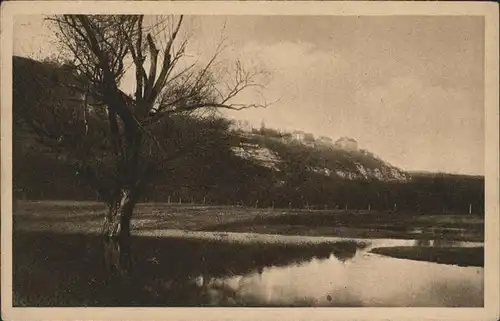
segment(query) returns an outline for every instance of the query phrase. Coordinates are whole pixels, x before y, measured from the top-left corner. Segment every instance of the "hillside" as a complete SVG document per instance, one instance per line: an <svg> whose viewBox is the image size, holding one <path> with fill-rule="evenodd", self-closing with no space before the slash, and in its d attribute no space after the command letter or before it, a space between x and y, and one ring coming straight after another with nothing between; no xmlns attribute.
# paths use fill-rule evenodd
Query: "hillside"
<svg viewBox="0 0 500 321"><path fill-rule="evenodd" d="M190 144L193 134L203 135L204 143L168 162L169 172L157 173L154 184L144 194L143 200L208 202L216 204L239 204L249 206L303 207L322 208L394 209L418 211L468 211L471 204L479 211L483 209L484 195L483 178L412 175L385 162L370 151L359 149L355 140L346 136L335 141L327 137L314 138L311 134L300 132L283 132L263 126L259 129L246 128L222 119L207 121L182 117L165 119L167 132L162 132L173 150ZM49 125L58 129L58 139L77 138L72 129L81 130L82 98L67 85L72 81L70 69L55 64L14 57L14 183L17 197L32 199L96 199L96 193L83 182L78 169L40 141L40 134L23 120L39 119L38 131L46 129ZM57 120L52 113L55 105L57 109ZM97 135L94 142L102 143ZM96 161L105 161L97 156ZM58 121L65 124L55 126Z"/></svg>
<svg viewBox="0 0 500 321"><path fill-rule="evenodd" d="M303 170L335 179L358 180L397 181L405 182L411 178L408 174L384 161L367 150L359 149L352 150L343 148L332 143L330 144L312 139L305 141L293 137L290 133L279 133L273 129L261 128L260 130L246 131L239 129L233 131L234 135L238 137L239 144L233 147L233 151L240 157L253 161L261 166L267 167L279 172L285 172L292 169L294 165L299 165Z"/></svg>

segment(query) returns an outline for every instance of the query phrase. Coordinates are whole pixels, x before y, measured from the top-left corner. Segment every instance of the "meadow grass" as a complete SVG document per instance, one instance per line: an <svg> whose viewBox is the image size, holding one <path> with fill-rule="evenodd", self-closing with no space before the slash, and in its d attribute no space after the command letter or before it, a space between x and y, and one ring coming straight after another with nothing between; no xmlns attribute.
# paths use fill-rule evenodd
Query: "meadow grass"
<svg viewBox="0 0 500 321"><path fill-rule="evenodd" d="M483 241L484 229L484 219L478 215L421 214L398 212L323 210L297 210L227 206L219 206L188 204L142 203L137 205L132 222L133 230L172 229L194 231L246 232L274 234L371 238L404 238L408 239L437 238L466 241ZM98 233L106 211L104 204L94 202L22 201L17 204L14 214L14 229L37 231L50 231L88 233Z"/></svg>

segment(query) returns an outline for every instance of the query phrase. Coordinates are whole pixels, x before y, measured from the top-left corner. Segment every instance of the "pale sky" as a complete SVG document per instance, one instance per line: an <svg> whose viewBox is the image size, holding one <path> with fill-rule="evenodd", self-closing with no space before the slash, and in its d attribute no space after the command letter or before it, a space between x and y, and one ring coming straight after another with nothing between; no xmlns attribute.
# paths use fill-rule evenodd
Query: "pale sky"
<svg viewBox="0 0 500 321"><path fill-rule="evenodd" d="M240 59L249 66L257 64L272 74L264 94L267 101L281 100L266 109L256 109L225 113L232 118L246 120L258 127L263 120L268 127L309 132L317 136L324 135L336 139L341 136L349 136L358 140L360 147L369 150L394 165L406 170L421 170L484 175L484 21L482 17L360 16L189 16L184 27L192 36L189 51L195 57L206 57L213 53L225 22L224 34L229 46L221 58L225 61ZM40 59L57 51L51 31L40 16L20 16L15 19L14 40L14 54ZM240 102L260 101L252 91L239 97ZM133 74L124 80L126 88L132 86Z"/></svg>

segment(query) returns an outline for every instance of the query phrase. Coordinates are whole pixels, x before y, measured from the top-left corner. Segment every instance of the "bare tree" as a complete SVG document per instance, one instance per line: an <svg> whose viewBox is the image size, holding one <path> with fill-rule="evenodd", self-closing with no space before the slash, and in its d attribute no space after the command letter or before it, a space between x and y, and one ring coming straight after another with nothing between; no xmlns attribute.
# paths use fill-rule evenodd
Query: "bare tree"
<svg viewBox="0 0 500 321"><path fill-rule="evenodd" d="M169 150L168 137L162 137L158 127L164 119L178 115L193 114L220 108L235 110L256 107L265 107L267 103L257 104L238 104L233 101L242 91L251 87L261 87L259 81L262 71L247 71L240 61L236 61L230 74L232 79L215 74L216 61L224 49L224 41L220 42L211 58L206 63L188 63L186 52L189 38L181 39L180 34L184 17L161 17L152 22L141 15L62 15L48 18L56 25L56 35L81 81L77 87L84 95L84 104L78 115L84 125L78 132L79 141L84 142L86 135L92 135L89 131L91 118L100 117L108 128L99 128L109 143L110 152L93 159L94 163L91 167L86 160L90 158L87 151L72 154L91 169L85 175L98 181L106 179L106 184L100 184L100 195L107 202L109 209L105 217L102 232L108 239L113 240L111 247L119 248L121 243L116 241L127 239L130 233L130 223L135 205L150 177L176 154ZM135 91L133 95L128 94L120 88L122 79L128 70L135 71ZM151 152L161 156L157 162L151 162ZM58 142L62 144L65 139L63 133ZM103 158L110 160L105 168ZM100 168L98 175L95 168Z"/></svg>

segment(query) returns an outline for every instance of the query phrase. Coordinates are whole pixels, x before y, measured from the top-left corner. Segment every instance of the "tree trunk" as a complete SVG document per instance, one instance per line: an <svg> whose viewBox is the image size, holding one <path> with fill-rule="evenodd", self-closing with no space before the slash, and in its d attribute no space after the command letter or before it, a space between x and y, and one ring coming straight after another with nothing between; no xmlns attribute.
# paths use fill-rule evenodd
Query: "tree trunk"
<svg viewBox="0 0 500 321"><path fill-rule="evenodd" d="M104 261L107 271L110 276L127 277L131 271L132 265L130 243L130 223L135 203L132 191L128 189L122 189L117 200L112 203L109 207L109 211L105 217L102 233L103 237L104 253Z"/></svg>

